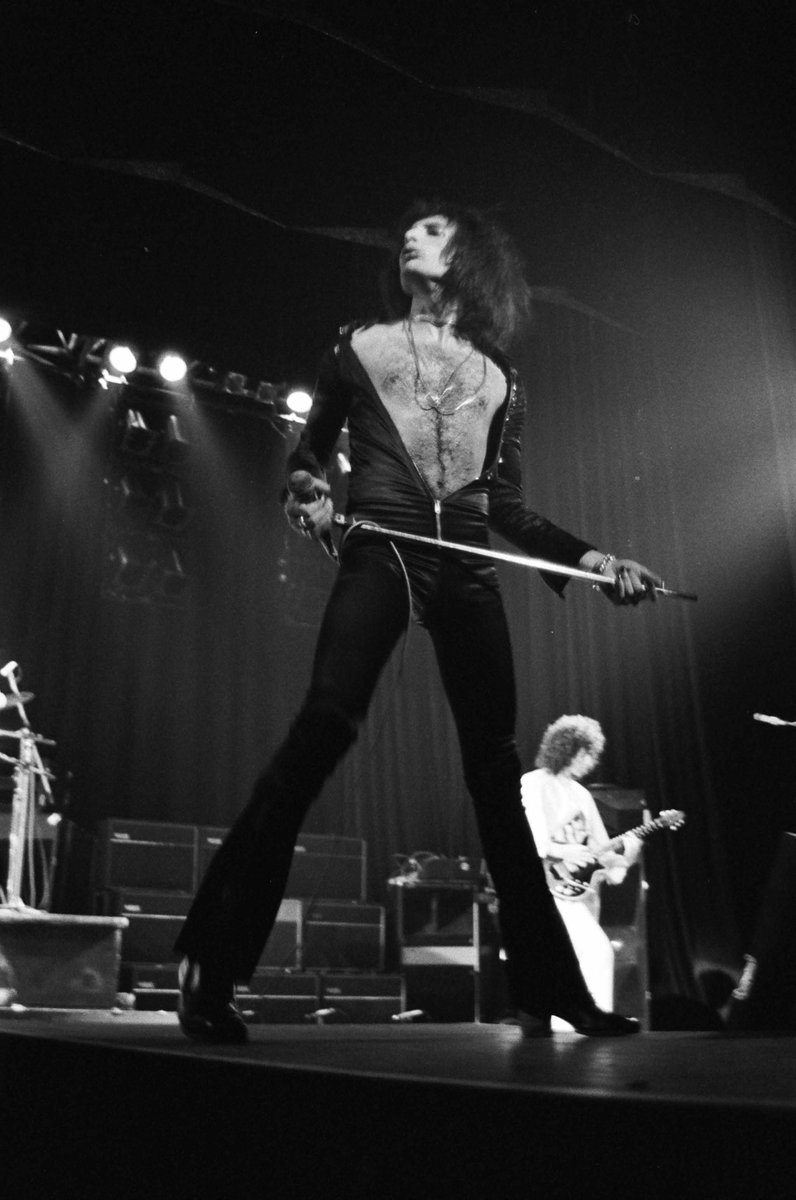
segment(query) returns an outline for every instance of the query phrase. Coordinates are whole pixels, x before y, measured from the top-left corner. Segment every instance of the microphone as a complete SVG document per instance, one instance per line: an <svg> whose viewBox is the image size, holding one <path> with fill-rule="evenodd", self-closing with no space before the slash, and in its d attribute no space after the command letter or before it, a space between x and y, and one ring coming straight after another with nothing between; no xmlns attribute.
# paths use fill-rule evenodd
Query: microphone
<svg viewBox="0 0 796 1200"><path fill-rule="evenodd" d="M299 470L291 473L288 484L288 489L294 498L300 503L309 503L321 497L315 485L313 477L307 470Z"/></svg>
<svg viewBox="0 0 796 1200"><path fill-rule="evenodd" d="M315 481L311 473L305 470L297 470L290 474L288 482L288 491L298 503L308 504L323 497L315 485ZM321 534L319 539L323 547L333 560L337 561L337 552L329 530Z"/></svg>

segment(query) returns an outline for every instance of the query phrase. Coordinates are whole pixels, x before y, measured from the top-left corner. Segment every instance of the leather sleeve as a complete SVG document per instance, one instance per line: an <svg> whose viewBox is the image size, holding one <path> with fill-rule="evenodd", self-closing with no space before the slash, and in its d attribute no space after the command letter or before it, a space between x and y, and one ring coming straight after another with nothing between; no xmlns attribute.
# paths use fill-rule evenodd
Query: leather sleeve
<svg viewBox="0 0 796 1200"><path fill-rule="evenodd" d="M347 417L352 392L342 376L340 368L340 342L325 353L320 363L313 398L313 404L296 448L289 456L287 462L287 471L306 470L318 478L324 478L336 442Z"/></svg>
<svg viewBox="0 0 796 1200"><path fill-rule="evenodd" d="M509 406L505 421L497 468L490 480L490 528L525 553L569 566L577 566L583 554L593 548L591 544L562 529L527 506L524 501L522 487L522 439L525 422L526 403L523 387L513 372ZM542 572L542 577L551 588L561 594L567 582L567 577Z"/></svg>

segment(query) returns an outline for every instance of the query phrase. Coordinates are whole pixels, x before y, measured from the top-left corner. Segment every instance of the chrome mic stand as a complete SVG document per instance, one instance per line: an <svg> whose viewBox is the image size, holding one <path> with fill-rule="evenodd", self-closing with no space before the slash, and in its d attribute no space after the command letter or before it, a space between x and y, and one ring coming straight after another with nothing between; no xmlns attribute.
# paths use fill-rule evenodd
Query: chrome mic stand
<svg viewBox="0 0 796 1200"><path fill-rule="evenodd" d="M33 733L30 728L24 706L26 701L33 698L31 693L20 693L14 673L18 664L12 662L7 664L0 673L7 678L11 687L11 697L4 697L4 708L10 705L18 708L23 726L15 731L0 731L0 736L20 739L17 759L0 752L0 760L14 764L14 786L9 837L9 855L7 879L4 899L0 909L8 909L38 911L23 902L22 889L26 845L33 836L35 828L37 781L41 780L41 786L48 799L53 799L49 780L54 777L44 766L38 750L39 745L55 746L54 742Z"/></svg>

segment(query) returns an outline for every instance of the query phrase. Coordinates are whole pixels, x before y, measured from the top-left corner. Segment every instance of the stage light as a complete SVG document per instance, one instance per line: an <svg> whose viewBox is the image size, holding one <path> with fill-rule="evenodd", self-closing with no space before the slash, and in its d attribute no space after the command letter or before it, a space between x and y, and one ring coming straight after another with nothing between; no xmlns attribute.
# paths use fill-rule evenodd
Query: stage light
<svg viewBox="0 0 796 1200"><path fill-rule="evenodd" d="M181 561L176 549L171 549L162 567L162 572L160 578L159 590L164 597L174 599L183 593L190 581L190 577L184 573Z"/></svg>
<svg viewBox="0 0 796 1200"><path fill-rule="evenodd" d="M115 343L110 349L107 356L108 364L117 375L126 376L131 374L136 370L138 363L137 357L129 346Z"/></svg>
<svg viewBox="0 0 796 1200"><path fill-rule="evenodd" d="M17 358L10 346L0 350L0 360L6 362L9 366L13 365Z"/></svg>
<svg viewBox="0 0 796 1200"><path fill-rule="evenodd" d="M118 483L117 498L117 508L129 516L147 516L156 511L156 502L151 489L148 492L139 480L131 480L126 475L121 477Z"/></svg>
<svg viewBox="0 0 796 1200"><path fill-rule="evenodd" d="M224 391L234 395L241 395L245 393L247 380L245 376L239 373L233 372L228 372L224 378L223 387Z"/></svg>
<svg viewBox="0 0 796 1200"><path fill-rule="evenodd" d="M185 459L190 449L190 445L183 433L177 415L171 414L168 418L165 431L165 443L164 454L166 459L170 464L174 464Z"/></svg>
<svg viewBox="0 0 796 1200"><path fill-rule="evenodd" d="M312 397L305 391L297 389L290 392L287 396L285 402L288 409L293 412L299 414L303 414L308 412L312 406Z"/></svg>
<svg viewBox="0 0 796 1200"><path fill-rule="evenodd" d="M275 406L279 395L279 389L277 385L267 381L260 381L255 394L255 399L260 403L273 407Z"/></svg>
<svg viewBox="0 0 796 1200"><path fill-rule="evenodd" d="M173 480L166 484L161 490L158 497L159 507L158 522L168 529L178 530L184 527L187 522L189 511L183 497L182 491L177 481Z"/></svg>
<svg viewBox="0 0 796 1200"><path fill-rule="evenodd" d="M179 383L185 378L188 368L186 361L179 354L168 352L160 356L157 363L157 370L163 380L169 383Z"/></svg>
<svg viewBox="0 0 796 1200"><path fill-rule="evenodd" d="M158 435L148 427L140 410L129 409L125 412L124 421L124 432L121 443L122 449L137 455L148 455Z"/></svg>
<svg viewBox="0 0 796 1200"><path fill-rule="evenodd" d="M0 343L8 341L12 334L12 327L8 320L0 316Z"/></svg>
<svg viewBox="0 0 796 1200"><path fill-rule="evenodd" d="M113 586L124 591L139 591L145 581L149 564L134 556L126 547L119 545L110 556L112 565L114 567Z"/></svg>

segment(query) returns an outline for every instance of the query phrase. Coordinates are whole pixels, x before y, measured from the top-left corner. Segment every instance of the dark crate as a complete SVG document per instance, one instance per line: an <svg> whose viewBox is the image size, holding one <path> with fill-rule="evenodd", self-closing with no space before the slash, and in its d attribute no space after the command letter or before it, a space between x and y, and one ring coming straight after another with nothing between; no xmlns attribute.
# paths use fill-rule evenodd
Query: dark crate
<svg viewBox="0 0 796 1200"><path fill-rule="evenodd" d="M385 953L385 911L383 906L353 901L345 902L325 900L308 904L305 912L303 934L303 964L306 969L336 969L383 970Z"/></svg>
<svg viewBox="0 0 796 1200"><path fill-rule="evenodd" d="M165 963L178 960L180 956L174 948L174 944L183 924L182 916L151 914L131 914L127 916L128 926L122 933L122 958L125 963Z"/></svg>
<svg viewBox="0 0 796 1200"><path fill-rule="evenodd" d="M423 965L405 967L406 991L406 1007L424 1011L433 1022L448 1023L480 1021L480 974L468 966L432 966Z"/></svg>
<svg viewBox="0 0 796 1200"><path fill-rule="evenodd" d="M195 826L117 819L109 819L99 824L95 851L94 874L94 891L128 888L193 892L196 885L197 863L197 830Z"/></svg>
<svg viewBox="0 0 796 1200"><path fill-rule="evenodd" d="M366 845L363 839L307 834L300 836L297 842L285 893L286 897L352 900L364 900L366 893Z"/></svg>

